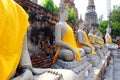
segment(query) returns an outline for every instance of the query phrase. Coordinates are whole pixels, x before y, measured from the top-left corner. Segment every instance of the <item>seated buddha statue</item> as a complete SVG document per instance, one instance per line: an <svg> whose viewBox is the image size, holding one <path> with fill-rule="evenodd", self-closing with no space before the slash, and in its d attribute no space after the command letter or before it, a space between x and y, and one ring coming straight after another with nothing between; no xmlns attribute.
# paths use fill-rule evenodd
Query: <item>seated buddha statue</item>
<svg viewBox="0 0 120 80"><path fill-rule="evenodd" d="M78 35L78 39L77 43L78 47L83 48L85 51L86 55L88 59L88 62L92 64L93 67L97 66L98 62L99 64L100 58L97 54L96 54L94 46L91 44L88 38L88 36L84 30L83 32L84 26L82 23L80 26L79 24ZM90 54L87 53L92 53Z"/></svg>
<svg viewBox="0 0 120 80"><path fill-rule="evenodd" d="M88 36L89 40L91 44L91 45L95 47L95 50L98 50L99 48L99 46L96 42L96 37L93 30L93 26L92 28L90 28Z"/></svg>
<svg viewBox="0 0 120 80"><path fill-rule="evenodd" d="M95 50L99 57L100 55L100 58L103 58L103 50L102 50L104 47L104 41L102 37L102 33L101 35L100 31L98 35L98 30L94 30L96 31L96 34L94 34L93 29L92 27L89 31L88 37L89 37L90 42L95 48Z"/></svg>
<svg viewBox="0 0 120 80"><path fill-rule="evenodd" d="M106 45L109 49L118 49L118 45L114 43L112 43L112 38L110 34L111 33L111 29L109 25L108 25L106 29L105 41Z"/></svg>
<svg viewBox="0 0 120 80"><path fill-rule="evenodd" d="M96 38L93 32L93 28L94 27L90 28L88 36L89 40L92 46L93 44L93 46L96 45L95 40Z"/></svg>
<svg viewBox="0 0 120 80"><path fill-rule="evenodd" d="M18 4L13 1L15 0L1 0L0 3L1 3L0 6L2 6L2 9L1 7L0 11L3 11L5 13L1 18L0 16L1 23L2 21L3 25L0 30L4 30L1 32L4 34L4 31L6 31L6 35L4 35L5 37L0 37L5 39L1 40L4 43L2 44L6 43L4 46L6 48L1 51L2 52L6 53L5 54L1 54L0 57L1 62L0 65L0 76L2 79L3 80L48 80L48 74L51 78L52 75L52 79L50 80L60 80L62 77L65 80L79 80L75 78L77 78L77 76L74 72L70 70L56 69L37 69L33 68L31 63L30 56L28 51L27 42L27 35L25 35L26 29L29 25L28 20L28 16L22 8ZM20 76L15 77L16 69L18 66L23 70L22 74L18 75ZM9 33L8 29L9 30L11 30L14 32ZM37 79L36 79L33 77L37 75L38 75ZM6 16L6 15L8 16L7 19L2 17ZM21 16L24 17L24 21L21 17ZM5 24L3 23L7 22L9 23ZM7 44L5 41L6 38L7 42ZM24 24L20 24L23 22L24 22ZM66 74L71 74L69 75L64 75ZM13 22L17 21L16 22L16 23ZM6 26L8 27L3 27ZM5 55L6 57L3 56ZM47 79L46 77L47 75ZM9 7L10 6L12 7ZM10 28L12 29L9 29ZM7 39L8 38L10 39ZM4 57L1 57L2 56ZM46 76L43 76L44 75Z"/></svg>
<svg viewBox="0 0 120 80"><path fill-rule="evenodd" d="M55 40L57 45L57 49L56 53L54 57L53 63L54 63L58 60L56 59L60 59L64 61L70 61L75 60L80 61L80 57L84 54L84 50L80 48L78 48L75 40L74 35L72 28L68 25L66 21L68 18L68 12L65 7L64 5L63 5L59 7L59 17L60 19L58 23L56 24L55 29Z"/></svg>
<svg viewBox="0 0 120 80"><path fill-rule="evenodd" d="M89 39L92 45L94 46L96 50L100 50L99 49L103 48L104 42L104 41L102 37L102 36L98 30L95 30L94 35L93 32L90 28L89 35L88 34L89 38Z"/></svg>
<svg viewBox="0 0 120 80"><path fill-rule="evenodd" d="M100 39L100 44L103 45L104 45L104 42L103 35L100 31L99 33Z"/></svg>
<svg viewBox="0 0 120 80"><path fill-rule="evenodd" d="M104 41L102 37L103 37L101 32L97 30L95 34L96 38L96 43L101 45L104 44Z"/></svg>
<svg viewBox="0 0 120 80"><path fill-rule="evenodd" d="M90 53L94 54L95 53L94 48L90 42L88 38L88 36L84 30L83 30L85 26L84 26L83 22L82 24L79 24L78 35L78 39L77 44L79 48L83 48L85 51L85 53Z"/></svg>

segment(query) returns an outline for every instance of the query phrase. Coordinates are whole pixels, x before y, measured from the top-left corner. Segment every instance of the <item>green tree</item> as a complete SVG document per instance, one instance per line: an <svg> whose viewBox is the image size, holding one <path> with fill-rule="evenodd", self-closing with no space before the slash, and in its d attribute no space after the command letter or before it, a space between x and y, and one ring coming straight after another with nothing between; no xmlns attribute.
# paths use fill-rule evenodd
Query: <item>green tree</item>
<svg viewBox="0 0 120 80"><path fill-rule="evenodd" d="M42 4L40 5L52 12L57 14L58 12L58 7L54 4L53 0L43 0Z"/></svg>
<svg viewBox="0 0 120 80"><path fill-rule="evenodd" d="M113 10L111 14L110 20L113 22L119 22L120 24L120 6L114 6Z"/></svg>
<svg viewBox="0 0 120 80"><path fill-rule="evenodd" d="M116 36L120 36L120 6L114 6L114 8L111 13L110 20L110 25L112 29L111 35ZM102 21L99 26L98 28L104 35L106 32L106 28L108 24L108 21Z"/></svg>
<svg viewBox="0 0 120 80"><path fill-rule="evenodd" d="M77 20L75 14L76 16L74 9L75 8L69 8L69 6L66 6L66 8L68 11L68 21L70 21L74 23L77 23Z"/></svg>
<svg viewBox="0 0 120 80"><path fill-rule="evenodd" d="M102 21L99 25L98 30L104 34L105 36L107 25L108 25L108 21Z"/></svg>

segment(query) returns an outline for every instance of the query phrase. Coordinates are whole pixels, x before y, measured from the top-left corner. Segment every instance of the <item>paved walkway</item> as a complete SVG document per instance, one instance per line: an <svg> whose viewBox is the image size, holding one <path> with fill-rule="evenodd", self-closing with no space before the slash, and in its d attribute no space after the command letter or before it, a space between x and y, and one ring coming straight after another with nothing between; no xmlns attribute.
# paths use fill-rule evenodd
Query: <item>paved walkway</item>
<svg viewBox="0 0 120 80"><path fill-rule="evenodd" d="M118 52L117 55L114 55L113 64L113 80L120 80L120 52Z"/></svg>
<svg viewBox="0 0 120 80"><path fill-rule="evenodd" d="M105 76L104 80L120 80L120 51L119 51L115 53L112 53L113 57L111 59L109 63L110 63L108 67L106 68L104 78Z"/></svg>

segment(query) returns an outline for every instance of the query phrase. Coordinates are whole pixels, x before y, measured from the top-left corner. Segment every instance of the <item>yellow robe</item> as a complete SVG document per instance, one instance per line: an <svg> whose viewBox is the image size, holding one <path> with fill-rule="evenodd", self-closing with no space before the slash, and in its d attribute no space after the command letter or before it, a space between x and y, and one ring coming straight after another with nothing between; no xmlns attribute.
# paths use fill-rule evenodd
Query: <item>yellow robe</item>
<svg viewBox="0 0 120 80"><path fill-rule="evenodd" d="M21 7L16 3L12 0L0 0L0 80L9 80L11 76L12 76L16 69L19 63L21 55L23 42L24 37L26 32L29 25L28 20L28 16L22 8L23 7Z"/></svg>
<svg viewBox="0 0 120 80"><path fill-rule="evenodd" d="M95 44L94 45L96 38L95 36L92 32L91 35L93 37L91 45L94 46Z"/></svg>
<svg viewBox="0 0 120 80"><path fill-rule="evenodd" d="M68 29L62 40L64 42L72 46L72 48L73 46L76 51L76 56L77 60L80 60L80 53L79 53L77 45L75 40L73 31L71 27L67 24L65 25L67 25L67 29ZM54 57L53 63L55 63L57 61L60 50L62 46L58 46L57 49L56 53Z"/></svg>
<svg viewBox="0 0 120 80"><path fill-rule="evenodd" d="M91 44L85 31L84 30L85 40L85 41L88 45L93 46ZM77 46L80 48L84 47L84 45L79 43L77 40ZM93 54L95 54L95 52L93 48L91 52Z"/></svg>
<svg viewBox="0 0 120 80"><path fill-rule="evenodd" d="M100 39L99 40L99 44L104 44L104 40L102 38Z"/></svg>
<svg viewBox="0 0 120 80"><path fill-rule="evenodd" d="M112 40L111 35L108 40L111 44L112 42Z"/></svg>

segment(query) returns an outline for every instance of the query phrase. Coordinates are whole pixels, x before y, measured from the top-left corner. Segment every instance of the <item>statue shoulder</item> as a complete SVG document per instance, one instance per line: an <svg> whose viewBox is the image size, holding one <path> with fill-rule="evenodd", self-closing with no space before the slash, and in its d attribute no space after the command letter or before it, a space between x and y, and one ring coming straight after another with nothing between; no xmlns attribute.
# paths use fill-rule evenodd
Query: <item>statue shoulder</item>
<svg viewBox="0 0 120 80"><path fill-rule="evenodd" d="M83 31L79 29L77 32L79 33L83 33Z"/></svg>
<svg viewBox="0 0 120 80"><path fill-rule="evenodd" d="M92 34L93 33L89 33L88 36L91 36Z"/></svg>
<svg viewBox="0 0 120 80"><path fill-rule="evenodd" d="M57 24L56 22L56 27L59 26L59 27L63 26L62 22L58 22Z"/></svg>

